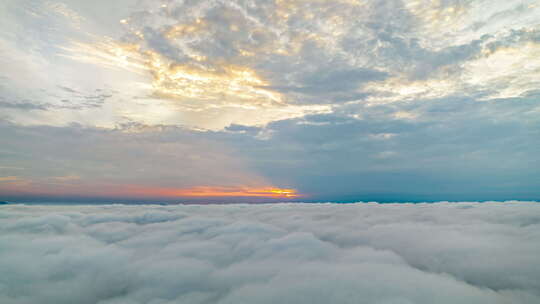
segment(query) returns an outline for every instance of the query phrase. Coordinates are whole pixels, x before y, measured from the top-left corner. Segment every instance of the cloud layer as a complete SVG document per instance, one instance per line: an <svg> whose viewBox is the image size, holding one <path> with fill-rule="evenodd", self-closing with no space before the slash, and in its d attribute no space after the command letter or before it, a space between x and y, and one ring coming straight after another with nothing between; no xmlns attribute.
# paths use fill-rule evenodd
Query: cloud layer
<svg viewBox="0 0 540 304"><path fill-rule="evenodd" d="M45 304L79 303L83 304L160 303L299 303L494 303L531 304L540 302L540 207L539 203L482 203L395 204L379 205L374 203L345 205L329 204L228 205L192 206L38 206L10 205L2 207L0 219L0 302L8 304L39 303Z"/></svg>

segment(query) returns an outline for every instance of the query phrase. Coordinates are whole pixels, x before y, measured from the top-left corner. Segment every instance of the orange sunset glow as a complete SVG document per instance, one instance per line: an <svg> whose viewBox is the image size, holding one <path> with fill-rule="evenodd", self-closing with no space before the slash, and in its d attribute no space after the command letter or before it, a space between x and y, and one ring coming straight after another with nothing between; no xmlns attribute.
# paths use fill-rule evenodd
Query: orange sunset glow
<svg viewBox="0 0 540 304"><path fill-rule="evenodd" d="M274 187L270 186L255 187L251 186L198 186L186 188L161 187L157 187L138 185L115 185L115 186L103 184L89 186L89 185L72 184L64 182L54 183L42 183L17 179L5 179L4 183L0 183L0 191L12 189L12 193L24 193L30 195L50 195L55 196L61 193L67 195L80 195L92 197L92 196L123 197L168 198L236 198L244 197L278 199L291 199L306 196L299 193L295 189Z"/></svg>
<svg viewBox="0 0 540 304"><path fill-rule="evenodd" d="M136 188L127 190L133 194L148 196L171 197L250 197L275 198L277 199L292 198L296 198L301 196L296 190L272 187L263 187L259 188L255 187L222 187L201 186L183 189L169 188Z"/></svg>

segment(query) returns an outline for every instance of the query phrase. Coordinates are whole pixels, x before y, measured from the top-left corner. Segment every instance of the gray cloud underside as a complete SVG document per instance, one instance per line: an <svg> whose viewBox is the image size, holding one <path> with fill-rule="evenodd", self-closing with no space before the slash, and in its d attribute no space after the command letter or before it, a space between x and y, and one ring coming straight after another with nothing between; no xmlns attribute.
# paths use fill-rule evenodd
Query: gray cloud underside
<svg viewBox="0 0 540 304"><path fill-rule="evenodd" d="M44 126L26 127L17 126L0 120L0 137L2 141L11 143L9 147L1 147L0 152L0 166L4 167L1 174L18 176L23 180L48 188L55 187L62 189L69 189L69 184L64 184L53 181L57 177L77 175L77 180L71 182L88 187L94 186L114 188L118 185L128 184L180 188L201 185L227 185L231 183L249 185L249 180L253 181L257 178L243 173L246 171L226 146L210 137L206 137L206 133L173 127L150 127L133 124L122 125L113 130L96 128L86 128L79 125L71 125L67 127L48 127ZM23 170L10 169L10 167L23 168ZM29 184L26 188L32 188Z"/></svg>
<svg viewBox="0 0 540 304"><path fill-rule="evenodd" d="M231 180L243 185L250 178L242 177L243 167L250 168L253 173L266 177L276 186L293 187L317 200L322 195L343 197L349 195L369 199L378 198L380 193L410 195L408 199L471 199L485 197L512 199L531 199L539 196L540 136L538 114L540 110L535 94L520 100L504 99L482 102L461 98L412 102L398 106L393 105L367 106L356 104L336 108L336 114L314 115L302 118L277 121L263 128L233 125L221 132L199 131L176 127L152 127L124 125L114 130L88 128L75 125L64 127L50 127L40 126L24 127L4 122L0 124L0 136L7 144L0 151L0 167L17 166L33 170L2 170L7 177L13 175L30 180L42 180L52 176L80 175L82 181L102 180L112 184L131 183L145 183L169 187L186 187L203 184L210 185L230 184ZM399 118L402 111L419 116L415 119ZM238 160L246 161L245 165L238 164Z"/></svg>
<svg viewBox="0 0 540 304"><path fill-rule="evenodd" d="M201 206L3 206L0 217L0 302L7 304L53 304L72 303L85 304L154 303L221 303L297 303L401 303L490 303L540 303L540 205L536 203L508 203L477 203L401 204L306 205L302 204Z"/></svg>
<svg viewBox="0 0 540 304"><path fill-rule="evenodd" d="M445 193L447 199L455 193L479 193L484 191L517 197L526 192L533 196L540 194L535 189L540 183L540 177L533 168L540 166L540 159L536 156L540 151L540 131L537 116L540 110L536 95L531 95L516 103L516 99L504 99L482 102L459 97L411 102L399 105L368 106L356 104L335 108L335 114L313 115L298 119L284 120L272 123L257 131L271 134L271 138L263 141L250 140L245 134L235 135L235 144L265 176L295 180L300 188L305 188L307 192L332 192L338 195L347 192L368 193L393 191L402 193ZM398 118L402 111L419 117L415 119ZM261 134L252 130L246 134Z"/></svg>

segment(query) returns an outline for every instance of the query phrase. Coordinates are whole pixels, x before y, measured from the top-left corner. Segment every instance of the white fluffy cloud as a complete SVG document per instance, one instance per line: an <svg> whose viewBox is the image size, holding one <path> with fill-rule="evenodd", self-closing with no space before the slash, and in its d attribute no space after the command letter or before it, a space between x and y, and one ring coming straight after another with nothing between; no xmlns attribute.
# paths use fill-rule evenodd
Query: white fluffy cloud
<svg viewBox="0 0 540 304"><path fill-rule="evenodd" d="M2 207L0 224L0 303L13 304L32 303L93 303L108 304L131 303L382 303L540 303L540 205L536 203L507 203L369 204L338 205L334 204L221 205L199 206L38 206L10 205Z"/></svg>

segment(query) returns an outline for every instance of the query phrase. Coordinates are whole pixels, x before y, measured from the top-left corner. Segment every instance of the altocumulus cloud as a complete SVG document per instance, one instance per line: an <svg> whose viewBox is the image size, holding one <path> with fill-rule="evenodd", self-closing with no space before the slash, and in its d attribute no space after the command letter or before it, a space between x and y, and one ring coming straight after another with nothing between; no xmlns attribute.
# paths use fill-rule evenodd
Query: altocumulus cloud
<svg viewBox="0 0 540 304"><path fill-rule="evenodd" d="M12 205L1 207L0 220L0 303L13 304L32 303L94 303L107 304L130 303L236 303L513 303L540 303L540 205L536 203L507 203L369 204L336 205L332 204L224 205L198 206L36 206Z"/></svg>

